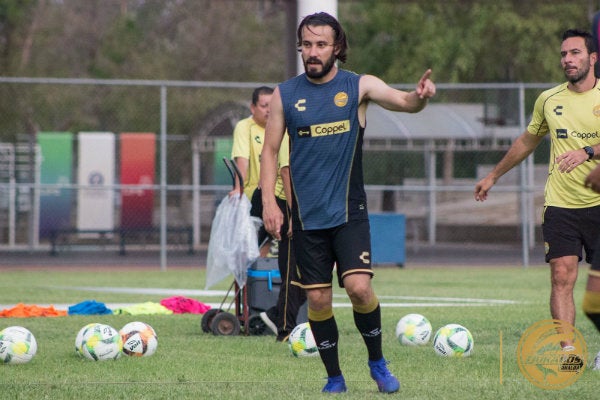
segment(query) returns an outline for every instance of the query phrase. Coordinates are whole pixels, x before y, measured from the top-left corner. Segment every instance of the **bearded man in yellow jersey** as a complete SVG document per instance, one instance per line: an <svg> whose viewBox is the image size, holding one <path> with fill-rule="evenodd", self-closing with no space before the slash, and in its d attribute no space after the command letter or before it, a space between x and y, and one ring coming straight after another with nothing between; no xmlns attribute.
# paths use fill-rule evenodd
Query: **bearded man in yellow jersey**
<svg viewBox="0 0 600 400"><path fill-rule="evenodd" d="M582 183L598 163L600 152L600 88L594 74L594 67L598 57L596 42L588 31L569 29L563 33L560 55L560 60L567 82L543 92L536 101L531 122L525 132L518 137L501 160L490 173L476 184L474 195L476 201L485 201L489 191L499 178L530 155L546 135L550 135L551 149L548 178L546 184L542 228L545 245L545 260L550 264L551 280L550 310L553 318L575 324L575 310L573 290L578 274L578 264L582 259L582 250L584 248L587 262L591 264L600 227L600 196ZM563 348L567 349L572 343L563 342Z"/></svg>

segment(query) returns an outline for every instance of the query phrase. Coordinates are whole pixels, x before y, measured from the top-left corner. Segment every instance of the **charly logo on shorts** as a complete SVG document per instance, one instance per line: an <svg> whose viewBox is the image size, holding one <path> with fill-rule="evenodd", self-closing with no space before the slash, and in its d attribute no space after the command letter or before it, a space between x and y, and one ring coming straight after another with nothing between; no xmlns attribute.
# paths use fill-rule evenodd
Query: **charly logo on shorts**
<svg viewBox="0 0 600 400"><path fill-rule="evenodd" d="M564 388L573 384L582 376L585 369L587 350L586 344L580 332L568 322L553 319L539 321L530 326L521 336L517 349L517 359L520 371L529 381L540 388L556 390ZM568 347L562 348L563 342L572 344Z"/></svg>

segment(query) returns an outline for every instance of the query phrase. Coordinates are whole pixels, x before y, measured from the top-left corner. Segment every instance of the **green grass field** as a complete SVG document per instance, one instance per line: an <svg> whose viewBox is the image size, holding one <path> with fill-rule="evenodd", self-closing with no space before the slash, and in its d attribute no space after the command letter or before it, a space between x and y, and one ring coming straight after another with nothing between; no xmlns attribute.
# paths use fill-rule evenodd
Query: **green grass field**
<svg viewBox="0 0 600 400"><path fill-rule="evenodd" d="M166 316L132 316L122 315L16 319L0 317L0 328L15 325L25 326L33 332L38 342L38 353L30 363L21 365L0 365L0 398L19 399L310 399L319 396L326 375L319 358L293 358L286 345L275 341L273 336L216 336L201 332L199 315L182 314ZM525 268L467 268L377 268L373 283L383 305L384 353L390 362L389 367L401 381L401 391L394 398L419 399L597 399L599 373L587 369L577 382L563 390L543 390L530 383L519 371L516 354L517 343L525 329L536 321L548 319L549 273L546 266ZM0 304L72 304L91 299L107 303L133 303L160 300L168 295L120 293L73 289L80 287L100 287L194 289L204 289L205 277L203 269L172 269L167 272L129 269L85 270L0 270ZM135 320L145 321L154 327L159 337L157 354L147 358L121 358L115 361L95 362L81 358L74 352L74 341L78 330L89 322L102 322L119 329L126 323ZM401 346L393 335L398 318L412 312L423 314L431 321L434 330L447 323L461 323L472 332L475 342L474 355L463 359L448 359L437 356L430 345L418 348ZM349 390L342 398L367 399L379 395L366 366L366 350L354 326L350 307L340 307L334 310L341 334L339 342L341 364ZM579 310L588 269L582 269L575 293L578 310L577 327L586 339L590 359L600 350L600 335ZM219 303L223 297L193 297L202 302ZM348 303L343 296L336 296L335 303ZM230 282L226 281L214 289L226 289ZM491 303L477 300L505 300Z"/></svg>

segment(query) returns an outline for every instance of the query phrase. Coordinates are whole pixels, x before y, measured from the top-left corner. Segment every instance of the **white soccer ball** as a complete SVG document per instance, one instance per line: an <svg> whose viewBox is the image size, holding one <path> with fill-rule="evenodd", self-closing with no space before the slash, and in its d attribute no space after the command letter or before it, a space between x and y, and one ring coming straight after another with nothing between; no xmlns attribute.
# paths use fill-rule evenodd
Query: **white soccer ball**
<svg viewBox="0 0 600 400"><path fill-rule="evenodd" d="M33 334L26 328L19 326L11 326L0 331L0 362L7 364L21 364L29 362L33 358L37 351L37 343Z"/></svg>
<svg viewBox="0 0 600 400"><path fill-rule="evenodd" d="M395 330L396 337L401 344L411 346L424 345L428 343L432 332L432 328L431 324L427 318L420 314L411 313L404 316L399 320L396 326L396 332Z"/></svg>
<svg viewBox="0 0 600 400"><path fill-rule="evenodd" d="M433 340L433 346L436 353L441 356L450 357L466 357L470 356L473 350L474 344L473 338L471 332L463 326L458 324L449 324L440 328L436 333Z"/></svg>
<svg viewBox="0 0 600 400"><path fill-rule="evenodd" d="M308 322L304 322L296 326L292 331L289 337L288 345L293 356L297 357L316 356L319 354L315 340L312 331Z"/></svg>
<svg viewBox="0 0 600 400"><path fill-rule="evenodd" d="M120 357L122 353L122 339L118 332L112 327L106 324L92 323L82 328L76 339L76 349L77 351L78 341L81 343L79 352L86 358L96 361L114 360Z"/></svg>
<svg viewBox="0 0 600 400"><path fill-rule="evenodd" d="M75 349L76 353L82 357L84 357L83 350L82 346L83 344L84 333L86 332L88 328L92 327L96 323L91 323L81 328L76 337L75 342Z"/></svg>
<svg viewBox="0 0 600 400"><path fill-rule="evenodd" d="M143 322L135 321L126 324L119 332L121 336L123 344L123 353L130 356L150 356L154 354L157 348L158 342L157 336L155 330L149 325Z"/></svg>

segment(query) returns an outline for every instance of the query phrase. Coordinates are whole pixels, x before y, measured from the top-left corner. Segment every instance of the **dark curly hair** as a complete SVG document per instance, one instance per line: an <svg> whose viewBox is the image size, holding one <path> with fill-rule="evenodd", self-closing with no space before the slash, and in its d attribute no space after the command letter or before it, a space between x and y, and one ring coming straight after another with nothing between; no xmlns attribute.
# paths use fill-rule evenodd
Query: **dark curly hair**
<svg viewBox="0 0 600 400"><path fill-rule="evenodd" d="M298 40L297 45L300 49L302 42L302 31L304 27L317 26L330 26L333 30L335 34L334 41L334 45L338 52L336 58L342 63L346 62L348 45L345 32L338 20L329 14L324 12L319 12L306 16L301 22L297 30L297 38Z"/></svg>

